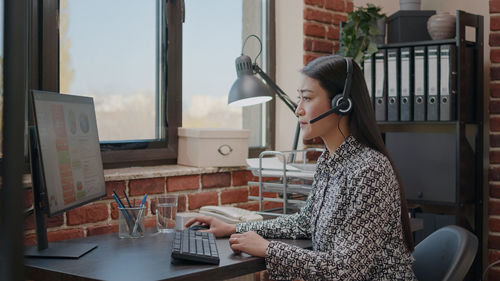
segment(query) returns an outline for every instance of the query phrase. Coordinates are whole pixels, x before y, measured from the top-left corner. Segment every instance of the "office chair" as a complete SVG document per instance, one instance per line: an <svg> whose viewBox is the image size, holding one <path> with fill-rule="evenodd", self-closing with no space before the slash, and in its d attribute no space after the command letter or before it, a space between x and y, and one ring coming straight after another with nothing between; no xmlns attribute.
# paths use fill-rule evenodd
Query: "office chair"
<svg viewBox="0 0 500 281"><path fill-rule="evenodd" d="M478 240L476 236L462 227L450 225L441 228L432 233L417 245L414 250L413 255L415 261L412 267L417 279L422 281L431 280L463 280L475 257L478 245Z"/></svg>

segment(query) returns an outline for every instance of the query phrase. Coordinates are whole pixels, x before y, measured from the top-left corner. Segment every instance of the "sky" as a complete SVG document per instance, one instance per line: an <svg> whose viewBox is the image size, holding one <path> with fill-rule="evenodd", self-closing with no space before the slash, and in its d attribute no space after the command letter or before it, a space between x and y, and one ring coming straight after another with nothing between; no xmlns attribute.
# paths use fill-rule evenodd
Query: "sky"
<svg viewBox="0 0 500 281"><path fill-rule="evenodd" d="M70 54L72 67L75 71L75 75L71 89L76 94L84 95L98 91L102 94L117 93L132 93L147 88L154 89L155 77L155 18L154 13L156 0L124 0L120 1L100 0L68 0L69 14L68 36L71 40ZM121 9L116 9L118 4Z"/></svg>
<svg viewBox="0 0 500 281"><path fill-rule="evenodd" d="M230 89L236 78L236 73L234 61L241 54L242 12L242 0L218 0L214 1L200 0L186 0L186 18L183 28L183 99L188 102L192 96L199 94L217 97L228 95ZM182 109L186 108L187 103L185 101ZM215 1L218 7L213 6Z"/></svg>
<svg viewBox="0 0 500 281"><path fill-rule="evenodd" d="M125 94L154 88L155 78L155 20L154 13L156 0L124 0L120 1L100 0L68 0L69 8L69 20L68 35L71 39L71 63L75 73L71 90L76 94L84 95L98 91L100 94L121 93ZM186 0L186 20L183 26L183 88L184 110L193 95L203 95L222 96L227 94L236 77L234 61L241 51L242 11L242 0L216 0L217 6L214 5L214 1L200 0Z"/></svg>

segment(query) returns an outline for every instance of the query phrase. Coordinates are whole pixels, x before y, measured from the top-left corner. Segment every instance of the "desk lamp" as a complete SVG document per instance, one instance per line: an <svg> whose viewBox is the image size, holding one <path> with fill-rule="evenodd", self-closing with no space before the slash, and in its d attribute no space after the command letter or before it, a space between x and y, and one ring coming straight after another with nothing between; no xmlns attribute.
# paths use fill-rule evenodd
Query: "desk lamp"
<svg viewBox="0 0 500 281"><path fill-rule="evenodd" d="M297 106L283 90L258 66L256 62L262 51L262 43L259 37L255 35L250 35L245 40L242 49L242 54L235 60L237 75L237 79L231 87L228 99L228 104L231 106L248 106L267 102L271 100L273 96L272 93L276 94L287 106L295 114ZM253 65L250 57L243 54L243 50L247 41L250 37L254 37L259 41L260 49L258 54L255 59ZM292 150L297 150L298 141L300 130L300 125L297 121L297 125ZM257 74L266 82L267 86L259 79L253 75ZM291 160L293 163L293 153Z"/></svg>

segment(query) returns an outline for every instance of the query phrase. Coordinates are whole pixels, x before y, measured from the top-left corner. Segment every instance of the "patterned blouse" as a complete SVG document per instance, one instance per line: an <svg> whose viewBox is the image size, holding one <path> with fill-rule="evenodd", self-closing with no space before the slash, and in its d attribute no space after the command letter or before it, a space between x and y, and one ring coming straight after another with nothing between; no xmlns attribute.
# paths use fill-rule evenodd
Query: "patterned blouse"
<svg viewBox="0 0 500 281"><path fill-rule="evenodd" d="M271 278L277 280L289 280L299 278L306 280L416 280L411 267L413 260L405 245L400 217L400 199L397 180L388 159L382 154L359 143L353 136L349 136L331 157L327 150L319 157L311 191L305 204L297 214L282 216L272 220L237 224L236 229L238 233L252 230L267 238L275 238L312 239L313 250L304 249L281 242L271 241L266 251L265 262Z"/></svg>

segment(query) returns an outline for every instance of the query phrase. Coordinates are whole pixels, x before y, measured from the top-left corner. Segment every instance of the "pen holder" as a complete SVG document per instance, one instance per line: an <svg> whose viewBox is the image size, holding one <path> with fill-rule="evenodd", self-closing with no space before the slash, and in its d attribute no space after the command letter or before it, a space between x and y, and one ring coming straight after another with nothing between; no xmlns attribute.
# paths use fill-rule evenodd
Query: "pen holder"
<svg viewBox="0 0 500 281"><path fill-rule="evenodd" d="M140 207L128 208L127 207L123 208L118 207L119 213L119 238L139 238L144 236L144 224L145 210L145 206Z"/></svg>

